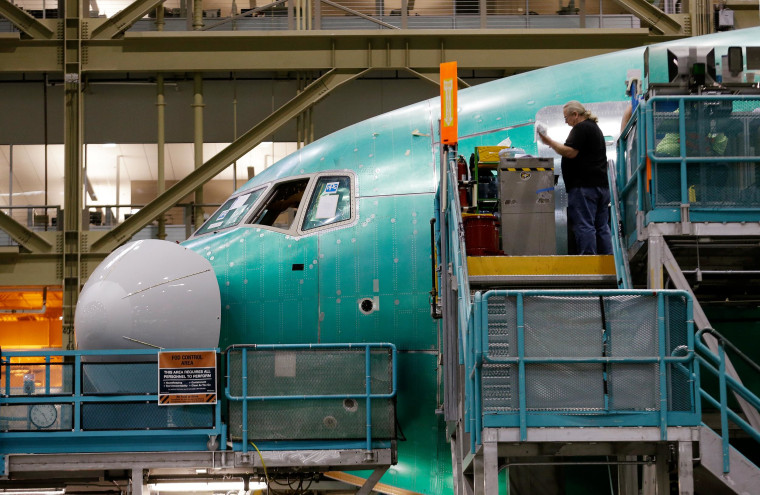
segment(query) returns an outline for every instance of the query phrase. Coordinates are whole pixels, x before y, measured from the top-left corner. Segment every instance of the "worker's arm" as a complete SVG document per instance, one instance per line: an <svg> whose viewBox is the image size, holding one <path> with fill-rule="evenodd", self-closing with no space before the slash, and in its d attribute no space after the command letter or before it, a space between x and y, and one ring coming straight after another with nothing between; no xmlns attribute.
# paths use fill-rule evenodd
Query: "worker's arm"
<svg viewBox="0 0 760 495"><path fill-rule="evenodd" d="M539 134L540 139L547 145L557 153L563 157L573 159L578 155L578 150L560 143L551 139L548 135L544 134Z"/></svg>

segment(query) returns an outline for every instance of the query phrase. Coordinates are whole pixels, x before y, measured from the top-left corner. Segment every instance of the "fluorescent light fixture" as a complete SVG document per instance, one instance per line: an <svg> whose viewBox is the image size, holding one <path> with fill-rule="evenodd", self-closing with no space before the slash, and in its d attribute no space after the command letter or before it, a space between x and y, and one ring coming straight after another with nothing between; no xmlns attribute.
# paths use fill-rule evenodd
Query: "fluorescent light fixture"
<svg viewBox="0 0 760 495"><path fill-rule="evenodd" d="M114 148L116 147L116 143L104 143L103 142L102 147L107 148Z"/></svg>
<svg viewBox="0 0 760 495"><path fill-rule="evenodd" d="M219 491L225 492L232 491L242 491L244 487L242 479L238 481L223 481L201 482L161 482L149 485L151 491L166 492L180 492L185 493ZM266 483L255 482L251 482L249 486L249 490L260 490L266 488Z"/></svg>

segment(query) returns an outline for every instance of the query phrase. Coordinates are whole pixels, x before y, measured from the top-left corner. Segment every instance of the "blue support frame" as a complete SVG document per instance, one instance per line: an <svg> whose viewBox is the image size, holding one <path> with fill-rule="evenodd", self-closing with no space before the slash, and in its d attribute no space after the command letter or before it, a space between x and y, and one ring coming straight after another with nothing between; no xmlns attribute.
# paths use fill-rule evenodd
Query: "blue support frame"
<svg viewBox="0 0 760 495"><path fill-rule="evenodd" d="M464 410L469 411L469 421L465 421L466 429L471 435L471 452L475 452L481 441L481 432L484 427L496 427L519 428L521 441L526 441L528 428L533 427L622 426L634 427L645 426L658 426L662 440L667 440L667 429L669 425L694 426L700 424L701 410L698 402L699 376L695 364L693 322L692 318L693 302L688 292L669 290L658 291L644 290L522 290L518 291L489 291L484 294L476 293L474 302L475 324L467 341L474 343L466 349L465 363L468 377ZM657 327L659 346L656 356L638 357L617 357L609 356L587 357L525 357L525 298L533 296L591 297L626 296L657 297ZM604 410L584 411L537 411L529 410L526 397L527 385L526 366L540 363L657 364L659 369L657 377L660 392L658 411L620 410L610 409L606 396ZM518 410L510 413L502 413L483 414L481 395L481 370L484 363L516 365L518 370ZM516 306L516 325L517 355L510 357L489 356L488 331L488 300L492 297L514 297ZM686 349L680 349L686 354L679 356L667 355L666 301L668 297L684 298L686 302ZM692 397L688 411L673 411L669 406L668 366L683 366L691 377L686 392Z"/></svg>
<svg viewBox="0 0 760 495"><path fill-rule="evenodd" d="M82 366L84 357L95 357L99 359L111 357L154 357L158 363L157 349L142 350L66 351L4 351L2 357L3 377L5 381L4 393L0 398L0 408L21 405L45 404L70 406L72 413L70 429L59 430L33 429L29 423L26 430L4 431L0 437L0 454L23 453L108 452L149 451L204 451L208 449L210 437L220 437L220 445L226 445L226 425L222 424L221 404L218 400L215 405L197 406L210 408L212 428L170 428L115 430L89 430L82 427L82 407L89 404L143 404L147 402L155 402L158 408L158 393L129 394L101 392L97 395L83 393L81 384L83 379ZM45 385L44 394L26 395L13 393L11 386L11 366L14 358L38 358L45 367ZM64 363L53 362L52 358L68 358L74 360L72 377L73 389L70 393L51 393L51 367L56 366L71 366ZM184 351L189 349L162 349L162 351ZM219 349L211 349L218 353Z"/></svg>

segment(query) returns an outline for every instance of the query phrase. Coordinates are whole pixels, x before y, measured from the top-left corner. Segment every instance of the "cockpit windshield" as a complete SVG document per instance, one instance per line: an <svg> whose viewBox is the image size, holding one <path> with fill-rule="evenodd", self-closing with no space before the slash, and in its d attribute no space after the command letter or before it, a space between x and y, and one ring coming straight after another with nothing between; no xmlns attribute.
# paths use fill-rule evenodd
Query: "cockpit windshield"
<svg viewBox="0 0 760 495"><path fill-rule="evenodd" d="M249 223L255 224L264 225L286 230L290 228L294 220L308 183L310 179L301 179L299 180L284 182L276 185L274 190L265 203Z"/></svg>
<svg viewBox="0 0 760 495"><path fill-rule="evenodd" d="M261 188L254 191L244 193L229 199L222 207L215 212L212 216L195 234L196 236L234 226L238 224L246 215L266 188Z"/></svg>

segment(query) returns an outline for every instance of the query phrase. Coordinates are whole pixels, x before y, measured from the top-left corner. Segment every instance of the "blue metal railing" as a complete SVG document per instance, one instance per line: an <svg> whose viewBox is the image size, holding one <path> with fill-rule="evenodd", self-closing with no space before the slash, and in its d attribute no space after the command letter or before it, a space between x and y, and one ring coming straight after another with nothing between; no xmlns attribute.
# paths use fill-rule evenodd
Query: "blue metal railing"
<svg viewBox="0 0 760 495"><path fill-rule="evenodd" d="M608 178L611 195L610 221L612 232L612 245L616 271L616 280L619 289L629 289L633 288L627 254L624 243L624 235L622 231L620 202L618 197L616 184L617 176L616 167L614 161L610 160L608 163Z"/></svg>
<svg viewBox="0 0 760 495"><path fill-rule="evenodd" d="M397 391L397 370L396 347L389 343L354 343L349 344L302 344L240 345L231 346L225 351L226 361L229 367L230 363L239 359L241 373L239 387L232 383L233 376L228 369L225 385L225 395L230 402L230 408L239 403L241 410L241 443L233 442L233 449L248 453L252 440L260 440L251 438L249 428L249 409L256 407L253 403L270 403L274 401L301 401L306 400L323 401L352 399L365 401L365 435L363 441L364 448L368 451L380 444L377 437L373 435L372 420L372 409L373 401L387 400L395 398ZM249 393L249 371L257 366L255 359L250 356L260 352L281 352L290 353L302 351L324 352L362 350L364 357L363 369L358 371L362 374L364 391L328 394L306 394L289 392L287 388L279 390L277 394L261 395ZM386 350L389 356L391 367L391 375L390 390L383 392L373 392L371 382L378 377L372 375L371 362L372 353L380 350ZM330 442L315 442L307 445L306 449L319 449L328 448ZM304 438L289 438L289 446L301 441L310 439ZM232 358L234 353L240 353L239 357ZM302 448L307 444L301 442L298 446ZM334 361L330 366L339 366ZM352 370L343 370L350 375ZM331 442L337 445L342 442Z"/></svg>
<svg viewBox="0 0 760 495"><path fill-rule="evenodd" d="M720 435L722 440L723 460L723 468L724 474L730 472L730 448L728 424L729 419L757 442L760 442L760 433L728 406L728 392L731 391L746 401L753 407L760 410L760 398L732 377L726 373L727 356L725 348L727 347L733 351L758 373L760 373L760 367L745 356L721 335L713 329L707 328L699 331L696 336L697 366L698 372L707 371L718 378L719 390L719 399L717 400L704 389L699 390L702 398L709 404L719 410L721 427ZM718 347L717 356L703 341L704 334L709 334L716 338Z"/></svg>
<svg viewBox="0 0 760 495"><path fill-rule="evenodd" d="M757 191L760 183L760 142L756 142L755 133L760 124L760 95L681 95L677 96L653 96L638 106L637 110L618 141L618 161L617 182L622 208L646 213L646 222L681 222L681 205L689 205L690 221L760 221L760 195ZM635 231L635 225L626 225L625 230L629 237ZM629 224L632 217L624 212L622 216Z"/></svg>
<svg viewBox="0 0 760 495"><path fill-rule="evenodd" d="M120 368L137 360L144 365L149 376L157 377L157 349L142 350L84 351L49 350L45 351L2 351L2 382L0 400L0 429L5 430L0 437L0 453L106 452L113 451L206 450L220 438L219 445L225 445L226 427L221 420L221 404L182 406L158 406L158 380L133 386L134 377L125 376ZM44 373L44 383L38 390L36 383L42 379L36 376L37 372ZM145 422L137 425L134 416L139 416ZM123 415L124 422L120 422L117 414Z"/></svg>
<svg viewBox="0 0 760 495"><path fill-rule="evenodd" d="M468 357L466 353L468 333L463 330L472 327L473 323L472 301L470 291L468 270L464 236L464 229L458 188L456 156L456 151L451 149L446 164L445 218L446 238L445 258L440 262L443 267L450 267L451 273L456 281L456 311L448 314L456 313L459 365L467 365ZM465 422L472 418L472 412L465 400L463 413ZM471 392L467 381L465 381L464 397L468 396ZM449 276L445 272L440 276ZM443 317L446 318L446 310Z"/></svg>
<svg viewBox="0 0 760 495"><path fill-rule="evenodd" d="M474 322L466 342L466 377L468 384L467 407L472 412L466 426L471 435L471 452L480 444L482 427L519 427L521 441L527 440L527 427L562 426L659 426L663 440L667 439L667 426L697 425L701 414L700 403L696 400L699 381L698 373L693 369L694 347L691 297L684 291L613 290L571 291L545 291L492 291L475 295ZM621 297L656 297L657 313L650 316L656 322L657 334L645 336L657 340L657 351L651 355L625 356L607 350L606 343L596 346L606 348L601 354L592 355L592 350L585 356L562 357L550 354L540 355L544 347L533 343L529 355L526 351L526 323L525 300L529 298L560 298L571 299L608 298ZM529 367L562 365L575 366L583 363L600 365L596 380L608 383L609 373L605 366L626 365L650 365L652 379L656 380L659 395L655 406L615 409L612 392L605 392L603 407L585 409L574 406L568 407L559 400L549 407L545 404L540 407L528 403L528 388L534 386L528 373ZM486 415L482 403L483 387L482 374L485 367L491 365L509 365L517 368L517 406ZM495 297L514 299L516 318L512 329L516 342L516 352L511 347L508 355L496 356L489 351L489 300ZM672 311L671 297L682 300L686 317L679 328L680 336L673 335L666 316ZM680 340L685 343L677 348L685 354L674 357L666 343ZM678 362L690 372L681 376L677 384L672 368ZM573 329L567 324L556 323L551 335L558 335ZM608 341L610 332L607 322L599 338ZM673 396L675 392L681 393L682 404L676 408ZM594 336L598 331L600 322L596 321L588 329Z"/></svg>

